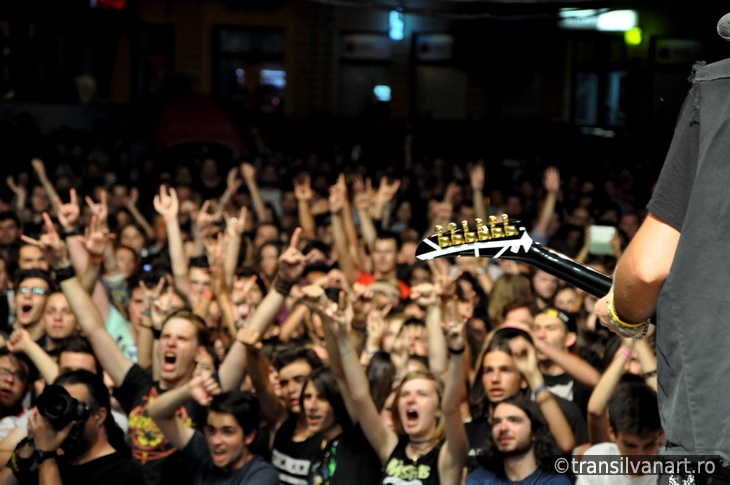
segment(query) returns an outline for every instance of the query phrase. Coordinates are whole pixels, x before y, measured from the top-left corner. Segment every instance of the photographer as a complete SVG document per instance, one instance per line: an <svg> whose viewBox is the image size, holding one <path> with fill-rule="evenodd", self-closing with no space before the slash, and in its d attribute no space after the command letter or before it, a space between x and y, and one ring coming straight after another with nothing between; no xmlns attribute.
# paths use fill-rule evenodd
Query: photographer
<svg viewBox="0 0 730 485"><path fill-rule="evenodd" d="M144 483L141 470L131 458L130 450L124 443L124 434L111 418L109 393L101 378L91 372L80 370L63 374L39 396L37 410L30 419L28 435L18 446L9 461L7 466L0 474L0 484L37 484L41 485L60 484L89 485L103 483L107 485L138 484Z"/></svg>

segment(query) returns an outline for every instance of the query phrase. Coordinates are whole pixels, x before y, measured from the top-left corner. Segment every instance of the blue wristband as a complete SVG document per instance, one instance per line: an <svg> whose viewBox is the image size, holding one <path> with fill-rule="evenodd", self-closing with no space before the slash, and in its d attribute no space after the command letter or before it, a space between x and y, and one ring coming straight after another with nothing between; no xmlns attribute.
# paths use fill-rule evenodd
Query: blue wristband
<svg viewBox="0 0 730 485"><path fill-rule="evenodd" d="M547 390L547 386L543 380L543 383L538 386L534 391L533 394L536 399L537 397L542 391Z"/></svg>

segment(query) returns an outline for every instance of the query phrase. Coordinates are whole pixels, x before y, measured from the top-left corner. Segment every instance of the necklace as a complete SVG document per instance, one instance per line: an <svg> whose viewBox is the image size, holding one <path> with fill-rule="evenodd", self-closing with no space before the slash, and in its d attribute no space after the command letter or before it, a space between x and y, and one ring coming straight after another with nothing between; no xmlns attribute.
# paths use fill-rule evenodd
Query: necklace
<svg viewBox="0 0 730 485"><path fill-rule="evenodd" d="M428 443L432 441L432 438L428 438L428 439L419 440L415 440L409 439L409 443L413 445L414 444L423 444Z"/></svg>
<svg viewBox="0 0 730 485"><path fill-rule="evenodd" d="M421 441L410 441L409 444L416 457L411 459L414 463L425 455L433 449L434 445L431 440L425 440ZM414 444L428 444L424 448L420 449Z"/></svg>

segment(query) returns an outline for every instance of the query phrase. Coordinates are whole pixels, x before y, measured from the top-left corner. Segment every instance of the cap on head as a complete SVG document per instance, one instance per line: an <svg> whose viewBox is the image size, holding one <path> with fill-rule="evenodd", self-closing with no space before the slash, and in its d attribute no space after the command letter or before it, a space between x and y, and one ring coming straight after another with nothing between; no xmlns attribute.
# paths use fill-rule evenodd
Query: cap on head
<svg viewBox="0 0 730 485"><path fill-rule="evenodd" d="M574 316L564 311L554 307L548 307L539 312L536 316L544 314L560 319L565 325L568 331L571 332L578 333L578 328L576 320Z"/></svg>

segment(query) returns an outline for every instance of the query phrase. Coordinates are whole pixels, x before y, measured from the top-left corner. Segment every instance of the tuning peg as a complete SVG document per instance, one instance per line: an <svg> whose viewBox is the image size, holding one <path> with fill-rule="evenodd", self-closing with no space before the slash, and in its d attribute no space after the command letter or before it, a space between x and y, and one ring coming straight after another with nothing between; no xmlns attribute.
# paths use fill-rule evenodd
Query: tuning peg
<svg viewBox="0 0 730 485"><path fill-rule="evenodd" d="M450 222L447 227L450 233L451 241L452 245L459 245L464 244L464 236L457 232L457 224L454 222Z"/></svg>
<svg viewBox="0 0 730 485"><path fill-rule="evenodd" d="M441 225L437 225L436 224L435 229L437 236L438 243L440 247L445 248L451 246L451 239L447 236L443 234L443 226Z"/></svg>
<svg viewBox="0 0 730 485"><path fill-rule="evenodd" d="M477 231L477 236L479 241L485 241L491 239L488 229L481 218L476 218L475 223Z"/></svg>
<svg viewBox="0 0 730 485"><path fill-rule="evenodd" d="M493 238L499 238L504 237L504 231L503 227L497 225L497 217L492 214L489 218L490 233Z"/></svg>
<svg viewBox="0 0 730 485"><path fill-rule="evenodd" d="M472 243L476 242L477 238L477 237L476 233L469 228L468 223L465 219L462 223L463 233L464 239L466 243Z"/></svg>
<svg viewBox="0 0 730 485"><path fill-rule="evenodd" d="M510 225L509 222L509 216L506 214L502 214L502 223L504 231L505 236L514 236L518 234L518 230L517 229L514 225Z"/></svg>

